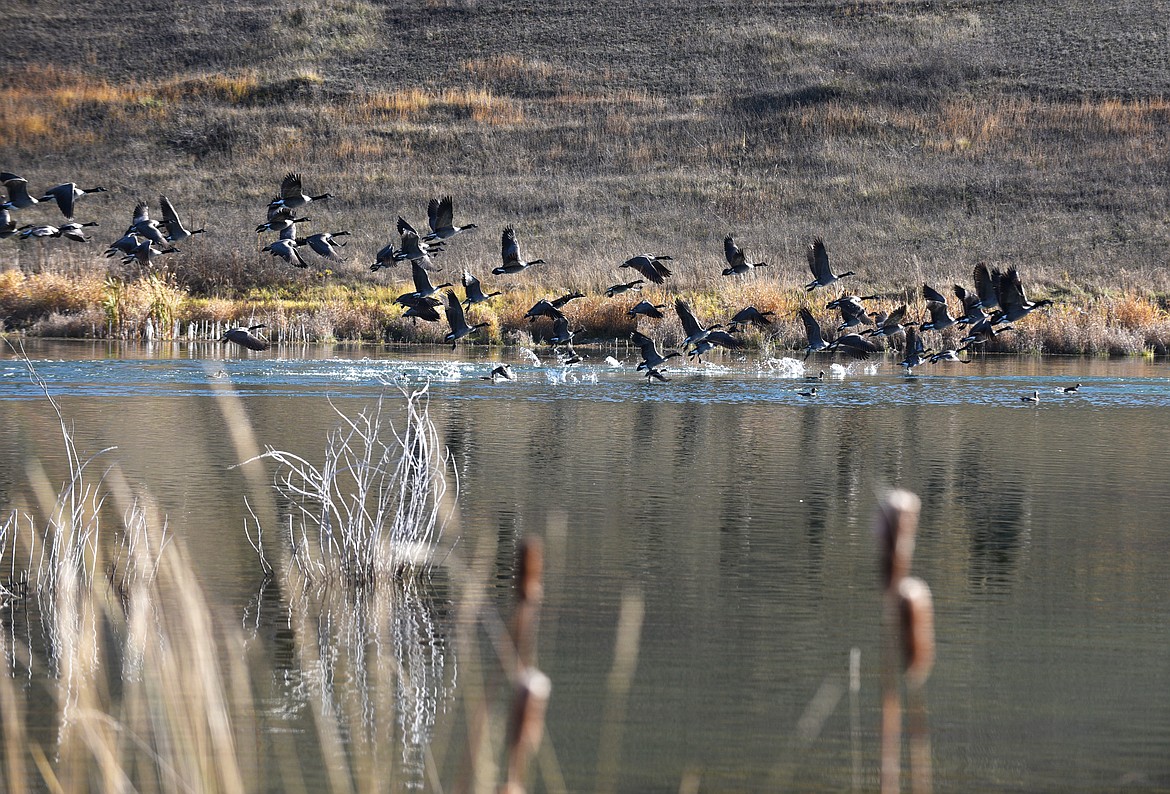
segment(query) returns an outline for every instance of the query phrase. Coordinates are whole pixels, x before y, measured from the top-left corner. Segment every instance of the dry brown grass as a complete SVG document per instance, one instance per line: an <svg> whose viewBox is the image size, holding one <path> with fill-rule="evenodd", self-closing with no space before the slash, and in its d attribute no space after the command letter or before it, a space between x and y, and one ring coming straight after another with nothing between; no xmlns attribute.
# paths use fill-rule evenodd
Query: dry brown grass
<svg viewBox="0 0 1170 794"><path fill-rule="evenodd" d="M166 266L193 296L240 299L256 287L310 295L324 280L350 285L403 283L403 273L368 274L373 253L390 239L397 214L419 225L430 197L455 193L459 218L481 228L455 242L441 264L484 276L496 262L499 229L515 223L529 252L551 264L507 282L543 294L576 288L594 295L621 277L617 264L641 251L671 253L678 264L667 293L726 294L725 304L740 303L720 277L722 236L729 232L774 266L756 280L777 296L796 292L806 273L802 248L814 234L827 238L836 264L859 271L863 291L903 291L918 281L965 282L975 260L1021 267L1031 292L1075 299L1083 307L1123 285L1138 296L1170 293L1165 258L1170 231L1163 221L1170 164L1170 69L1146 63L1142 92L1110 93L1116 67L1078 66L1060 90L1039 65L1063 62L1043 41L1017 41L1021 26L1052 32L1051 21L1030 7L1010 10L961 3L934 9L807 4L776 20L734 6L675 9L657 18L656 29L605 4L539 25L539 12L516 40L512 19L486 4L441 4L419 18L363 3L306 3L275 20L247 11L219 31L235 58L197 66L194 42L174 42L188 62L115 65L101 61L73 74L17 57L39 39L15 37L16 56L0 74L0 112L11 135L6 166L32 182L120 178L108 196L83 201L86 214L102 221L101 239L112 239L135 201L164 191L212 235L188 242ZM314 230L351 230L346 263L295 273L260 255L252 227L288 169L339 198L312 212ZM385 312L333 308L319 332L378 338ZM620 319L600 301L588 306L583 326L620 331ZM427 47L427 59L386 59L384 41ZM1097 35L1113 40L1118 19L1094 11L1084 17ZM510 334L513 310L499 307L489 338ZM254 47L232 37L250 24L264 32ZM469 41L504 41L487 56L476 54ZM61 253L74 265L93 260L78 247ZM411 328L390 320L392 337L409 338ZM1023 90L1011 75L1024 76L1044 90ZM48 152L65 168L39 168ZM267 40L283 42L280 52L262 50ZM795 298L777 298L792 313Z"/></svg>

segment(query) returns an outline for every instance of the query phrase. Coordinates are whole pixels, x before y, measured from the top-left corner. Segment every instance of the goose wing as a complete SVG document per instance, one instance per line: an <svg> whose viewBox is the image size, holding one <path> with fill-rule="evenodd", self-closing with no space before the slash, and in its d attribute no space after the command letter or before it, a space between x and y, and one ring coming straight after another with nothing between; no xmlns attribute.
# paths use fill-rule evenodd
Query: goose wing
<svg viewBox="0 0 1170 794"><path fill-rule="evenodd" d="M428 205L428 220L431 230L436 233L443 229L453 229L453 199L450 195L437 199L431 199Z"/></svg>
<svg viewBox="0 0 1170 794"><path fill-rule="evenodd" d="M303 183L301 173L290 173L286 174L281 183L280 191L282 200L287 202L299 199L303 194Z"/></svg>
<svg viewBox="0 0 1170 794"><path fill-rule="evenodd" d="M994 276L985 263L979 263L974 266L973 275L976 293L984 308L991 309L998 306L997 287L999 272L995 271Z"/></svg>
<svg viewBox="0 0 1170 794"><path fill-rule="evenodd" d="M800 316L804 325L809 347L824 348L825 344L820 326L809 309L805 307L801 307L800 312Z"/></svg>
<svg viewBox="0 0 1170 794"><path fill-rule="evenodd" d="M515 264L521 261L519 248L515 230L513 226L510 225L504 228L501 238L501 254L504 265Z"/></svg>
<svg viewBox="0 0 1170 794"><path fill-rule="evenodd" d="M831 272L829 260L826 248L822 238L816 237L808 247L807 252L807 259L809 267L814 278L818 282L831 279Z"/></svg>
<svg viewBox="0 0 1170 794"><path fill-rule="evenodd" d="M421 294L429 294L434 291L426 271L419 262L411 261L412 273L412 278L416 293Z"/></svg>
<svg viewBox="0 0 1170 794"><path fill-rule="evenodd" d="M924 283L922 287L922 293L924 300L931 302L931 301L946 304L946 298L935 289Z"/></svg>
<svg viewBox="0 0 1170 794"><path fill-rule="evenodd" d="M76 193L75 194L76 186L74 183L65 183L56 186L46 191L40 201L54 200L65 218L73 218Z"/></svg>
<svg viewBox="0 0 1170 794"><path fill-rule="evenodd" d="M700 325L686 302L681 299L676 299L675 308L686 336L690 337L702 332L704 330Z"/></svg>
<svg viewBox="0 0 1170 794"><path fill-rule="evenodd" d="M857 334L849 334L838 338L831 347L855 358L862 359L868 358L871 354L879 350L878 346Z"/></svg>
<svg viewBox="0 0 1170 794"><path fill-rule="evenodd" d="M724 241L724 249L725 257L729 265L733 267L745 261L745 256L740 247L736 245L732 236L728 235Z"/></svg>
<svg viewBox="0 0 1170 794"><path fill-rule="evenodd" d="M453 290L446 290L446 300L445 315L452 332L456 334L467 327L463 310L461 303Z"/></svg>

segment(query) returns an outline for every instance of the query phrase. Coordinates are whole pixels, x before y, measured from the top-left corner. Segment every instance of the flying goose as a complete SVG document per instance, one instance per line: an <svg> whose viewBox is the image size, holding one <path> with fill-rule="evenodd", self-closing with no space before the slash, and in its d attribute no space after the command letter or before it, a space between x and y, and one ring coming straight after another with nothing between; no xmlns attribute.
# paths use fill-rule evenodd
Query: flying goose
<svg viewBox="0 0 1170 794"><path fill-rule="evenodd" d="M286 207L280 207L275 213L271 213L268 221L257 226L255 232L260 233L267 231L284 232L290 229L295 228L295 224L312 220L307 217L296 217L294 212L290 209Z"/></svg>
<svg viewBox="0 0 1170 794"><path fill-rule="evenodd" d="M479 279L470 273L465 271L462 276L461 282L466 292L466 298L463 304L470 309L472 305L488 301L492 297L502 294L501 290L488 293L484 293Z"/></svg>
<svg viewBox="0 0 1170 794"><path fill-rule="evenodd" d="M653 368L646 368L646 378L648 384L652 380L656 380L662 382L669 382L670 378L657 369Z"/></svg>
<svg viewBox="0 0 1170 794"><path fill-rule="evenodd" d="M149 266L154 257L164 254L177 252L179 249L172 246L163 248L156 247L151 240L143 238L133 253L123 257L123 263L126 264L136 260L140 266L145 267Z"/></svg>
<svg viewBox="0 0 1170 794"><path fill-rule="evenodd" d="M628 316L633 317L639 315L643 315L655 319L662 319L664 316L660 309L665 308L665 304L656 305L647 300L642 300L627 311Z"/></svg>
<svg viewBox="0 0 1170 794"><path fill-rule="evenodd" d="M969 345L965 345L957 349L949 349L938 352L930 356L930 363L949 362L955 362L963 364L967 364L971 363L970 359L961 359L958 354L969 349Z"/></svg>
<svg viewBox="0 0 1170 794"><path fill-rule="evenodd" d="M702 356L717 346L732 349L739 349L743 347L743 342L726 331L720 330L708 330L707 336L695 344L692 350L688 352L688 357L692 357L702 364Z"/></svg>
<svg viewBox="0 0 1170 794"><path fill-rule="evenodd" d="M630 268L635 270L647 279L653 283L660 284L664 283L665 278L671 276L672 272L666 266L661 264L662 261L672 261L672 257L665 255L642 254L629 259L619 266L619 268Z"/></svg>
<svg viewBox="0 0 1170 794"><path fill-rule="evenodd" d="M576 291L571 291L563 295L553 299L550 302L553 307L559 310L571 301L585 297L584 293Z"/></svg>
<svg viewBox="0 0 1170 794"><path fill-rule="evenodd" d="M715 324L706 329L697 320L686 302L680 298L675 301L675 308L686 336L680 346L684 348L691 345L696 345L707 337L712 330L722 327L722 324Z"/></svg>
<svg viewBox="0 0 1170 794"><path fill-rule="evenodd" d="M415 289L413 295L416 297L430 297L434 295L442 289L448 288L454 286L450 283L445 283L437 285L432 285L427 274L427 270L422 265L420 261L411 260L412 274L412 278Z"/></svg>
<svg viewBox="0 0 1170 794"><path fill-rule="evenodd" d="M298 242L294 232L294 228L290 227L282 231L278 240L271 243L263 248L262 251L268 252L273 256L282 258L289 264L299 268L307 268L308 264L301 256L298 250Z"/></svg>
<svg viewBox="0 0 1170 794"><path fill-rule="evenodd" d="M308 245L310 249L322 257L335 261L340 261L341 259L337 252L346 243L335 241L336 237L349 235L349 231L340 231L331 233L325 232L312 234L306 237L297 237L297 245Z"/></svg>
<svg viewBox="0 0 1170 794"><path fill-rule="evenodd" d="M28 185L27 180L11 172L0 172L0 181L6 188L9 198L8 204L11 208L22 209L35 205L39 201L28 193Z"/></svg>
<svg viewBox="0 0 1170 794"><path fill-rule="evenodd" d="M659 369L669 358L682 356L680 352L672 351L664 355L660 354L653 339L635 330L631 335L631 340L640 350L643 359L637 366L638 371L644 370Z"/></svg>
<svg viewBox="0 0 1170 794"><path fill-rule="evenodd" d="M20 239L27 239L34 238L43 240L52 237L59 237L63 234L58 227L47 224L27 224L18 228Z"/></svg>
<svg viewBox="0 0 1170 794"><path fill-rule="evenodd" d="M801 307L799 313L805 328L807 343L805 350L805 361L813 353L829 350L831 345L824 339L820 325L807 307Z"/></svg>
<svg viewBox="0 0 1170 794"><path fill-rule="evenodd" d="M917 325L917 323L903 323L908 306L904 304L891 311L883 320L878 313L872 313L877 323L876 327L865 332L867 335L890 337L906 329Z"/></svg>
<svg viewBox="0 0 1170 794"><path fill-rule="evenodd" d="M288 173L282 180L280 190L280 200L283 206L289 209L296 209L304 206L314 201L323 201L334 197L328 192L313 196L304 194L302 176L298 173Z"/></svg>
<svg viewBox="0 0 1170 794"><path fill-rule="evenodd" d="M860 335L851 333L839 337L830 344L827 349L831 351L844 353L852 357L863 360L879 350L878 346Z"/></svg>
<svg viewBox="0 0 1170 794"><path fill-rule="evenodd" d="M540 317L547 317L556 321L564 318L564 314L547 299L540 299L526 312L525 316L531 323Z"/></svg>
<svg viewBox="0 0 1170 794"><path fill-rule="evenodd" d="M196 234L205 233L205 228L190 230L185 227L172 204L166 195L159 195L162 218L162 224L167 230L166 236L169 242L176 243L186 240Z"/></svg>
<svg viewBox="0 0 1170 794"><path fill-rule="evenodd" d="M911 375L914 368L921 366L929 361L928 356L934 352L925 348L917 329L909 326L906 330L906 342L904 352L904 357L900 364L906 368L906 374Z"/></svg>
<svg viewBox="0 0 1170 794"><path fill-rule="evenodd" d="M924 283L922 287L922 293L928 310L931 316L931 320L921 325L921 330L931 330L940 331L956 324L957 320L949 314L949 310L945 296Z"/></svg>
<svg viewBox="0 0 1170 794"><path fill-rule="evenodd" d="M736 245L732 236L728 235L724 241L724 253L729 266L723 270L723 276L738 275L746 273L757 267L765 267L769 264L765 262L752 263L747 259L745 251Z"/></svg>
<svg viewBox="0 0 1170 794"><path fill-rule="evenodd" d="M59 229L61 235L71 240L79 242L90 242L91 238L86 237L83 230L86 227L90 227L99 226L98 222L94 221L82 223L73 221L62 225Z"/></svg>
<svg viewBox="0 0 1170 794"><path fill-rule="evenodd" d="M806 285L806 291L812 291L817 288L827 286L843 278L855 275L854 271L848 271L837 275L832 272L826 248L822 238L816 237L807 248L807 256L808 264L814 279Z"/></svg>
<svg viewBox="0 0 1170 794"><path fill-rule="evenodd" d="M544 259L524 260L521 256L520 249L514 227L510 225L504 228L501 237L501 248L502 266L493 269L492 273L497 275L518 273L530 266L536 264L545 264Z"/></svg>
<svg viewBox="0 0 1170 794"><path fill-rule="evenodd" d="M447 239L465 230L477 228L474 223L461 226L453 225L453 198L448 194L440 199L431 199L428 205L428 222L432 231L423 239L428 240Z"/></svg>
<svg viewBox="0 0 1170 794"><path fill-rule="evenodd" d="M497 366L492 369L489 375L479 377L481 379L490 381L494 383L498 379L510 381L514 381L515 377L511 367L505 363Z"/></svg>
<svg viewBox="0 0 1170 794"><path fill-rule="evenodd" d="M251 350L258 351L267 350L270 346L269 342L255 336L250 332L266 327L265 323L250 326L233 328L226 331L220 341L222 343L231 342Z"/></svg>
<svg viewBox="0 0 1170 794"><path fill-rule="evenodd" d="M145 239L161 248L167 247L170 243L159 228L158 222L150 218L147 204L139 201L134 210L134 214L130 228Z"/></svg>
<svg viewBox="0 0 1170 794"><path fill-rule="evenodd" d="M397 297L395 303L408 307L402 316L412 318L412 323L420 319L430 322L438 322L440 318L437 308L443 301L433 297L419 297L410 292Z"/></svg>
<svg viewBox="0 0 1170 794"><path fill-rule="evenodd" d="M72 219L74 215L75 200L89 193L108 192L106 187L97 187L85 189L81 188L73 182L58 185L46 191L39 201L55 201L58 207L66 219Z"/></svg>
<svg viewBox="0 0 1170 794"><path fill-rule="evenodd" d="M877 296L867 296L863 298L849 294L828 304L826 308L837 308L841 314L842 322L837 328L838 332L861 325L872 325L874 321L864 307L862 300L871 299Z"/></svg>
<svg viewBox="0 0 1170 794"><path fill-rule="evenodd" d="M490 323L485 322L469 326L466 321L462 305L454 290L448 289L446 293L447 304L445 308L445 315L451 330L443 339L452 343L452 350L456 349L457 341L478 329L486 326Z"/></svg>
<svg viewBox="0 0 1170 794"><path fill-rule="evenodd" d="M729 331L736 332L743 326L749 324L755 325L761 328L769 327L772 323L767 318L775 313L770 310L760 312L755 306L748 306L735 314L729 322Z"/></svg>
<svg viewBox="0 0 1170 794"><path fill-rule="evenodd" d="M120 254L124 255L134 253L144 238L131 230L123 236L110 245L105 252L105 257L112 257Z"/></svg>
<svg viewBox="0 0 1170 794"><path fill-rule="evenodd" d="M605 292L606 297L614 297L629 291L640 291L644 280L642 279L637 279L630 282L610 286Z"/></svg>
<svg viewBox="0 0 1170 794"><path fill-rule="evenodd" d="M562 315L561 317L555 319L553 323L553 334L545 340L552 345L570 344L577 331L570 331L568 325L568 319Z"/></svg>
<svg viewBox="0 0 1170 794"><path fill-rule="evenodd" d="M976 294L984 311L990 311L999 307L998 286L1001 274L999 270L990 271L986 263L979 263L974 266L973 273Z"/></svg>
<svg viewBox="0 0 1170 794"><path fill-rule="evenodd" d="M1022 319L1035 310L1052 304L1052 300L1044 299L1034 302L1028 300L1024 292L1017 269L1012 267L1005 273L1000 274L998 282L997 293L1000 310L993 315L992 323L1013 322Z"/></svg>

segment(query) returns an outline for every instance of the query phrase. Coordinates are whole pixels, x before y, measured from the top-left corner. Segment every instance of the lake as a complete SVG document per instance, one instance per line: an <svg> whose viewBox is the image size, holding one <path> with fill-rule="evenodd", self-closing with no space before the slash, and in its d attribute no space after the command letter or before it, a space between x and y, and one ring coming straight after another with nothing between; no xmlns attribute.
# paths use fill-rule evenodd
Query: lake
<svg viewBox="0 0 1170 794"><path fill-rule="evenodd" d="M638 353L625 347L583 352L586 361L566 370L546 351L321 346L246 353L207 343L142 345L28 340L27 353L74 429L78 448L119 469L158 503L217 609L246 629L267 734L295 744L311 734L312 675L289 649L290 610L262 581L245 533L247 485L221 409L225 394L236 393L260 443L320 462L327 433L386 394L388 414L400 412L400 387L429 383L430 413L459 470L458 519L447 526L450 560L422 605L396 612L392 633L425 677L398 706L401 761L388 787L433 789L436 777L450 790L459 777L471 704L466 689L500 674L489 620L471 652L454 640L464 615L455 567L482 575L490 602L505 619L511 604L510 571L517 541L529 533L544 537L547 560L538 665L552 680L544 754L533 772L535 790L581 790L678 791L685 782L705 791L877 789L879 600L872 522L879 495L893 485L915 491L923 502L913 571L933 589L938 658L926 690L937 791L1167 790L1170 776L1170 369L1151 360L1001 358L923 367L909 378L891 361L829 366L832 361L716 356L708 364L671 370L669 383L649 383L632 369ZM64 469L58 420L21 361L9 353L0 364L0 506L30 508L27 462L37 458L58 481ZM607 695L623 596L645 605L628 697ZM481 380L498 360L512 363L516 382ZM850 654L860 652L861 689L855 700L848 692ZM29 605L8 611L6 634L37 622L16 616ZM339 675L329 683L338 699L360 679ZM812 398L805 376L827 370ZM307 764L308 790L322 781Z"/></svg>

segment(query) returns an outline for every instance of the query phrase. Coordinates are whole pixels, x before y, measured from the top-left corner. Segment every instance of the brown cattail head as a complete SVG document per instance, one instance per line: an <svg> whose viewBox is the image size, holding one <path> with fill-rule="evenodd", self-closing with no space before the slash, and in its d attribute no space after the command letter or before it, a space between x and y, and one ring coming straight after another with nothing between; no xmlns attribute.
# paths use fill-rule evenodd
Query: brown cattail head
<svg viewBox="0 0 1170 794"><path fill-rule="evenodd" d="M874 530L878 540L880 557L879 564L883 589L888 590L909 573L914 547L914 539L921 502L915 494L904 490L894 490L889 492L880 504Z"/></svg>
<svg viewBox="0 0 1170 794"><path fill-rule="evenodd" d="M530 757L538 748L543 735L546 710L551 690L551 680L533 666L520 671L516 678L507 734L508 748L508 779L504 791L513 792L523 792L527 765Z"/></svg>
<svg viewBox="0 0 1170 794"><path fill-rule="evenodd" d="M922 687L929 675L934 662L935 652L932 598L930 589L924 581L915 577L903 577L898 584L899 613L901 622L905 670L907 685L912 688Z"/></svg>
<svg viewBox="0 0 1170 794"><path fill-rule="evenodd" d="M522 602L539 603L542 598L543 554L541 538L534 536L527 536L521 542L518 548L515 577L518 599Z"/></svg>

